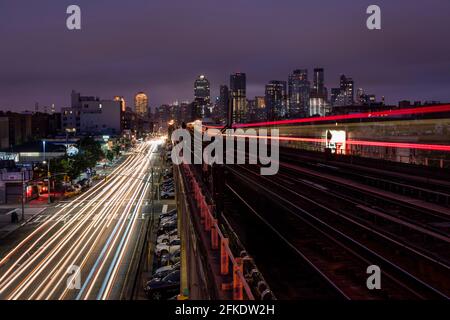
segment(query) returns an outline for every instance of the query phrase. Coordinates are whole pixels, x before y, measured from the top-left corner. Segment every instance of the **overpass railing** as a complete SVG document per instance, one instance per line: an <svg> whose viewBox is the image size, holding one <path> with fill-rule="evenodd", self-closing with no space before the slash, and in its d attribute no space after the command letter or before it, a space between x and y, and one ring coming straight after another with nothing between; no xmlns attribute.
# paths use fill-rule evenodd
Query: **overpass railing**
<svg viewBox="0 0 450 320"><path fill-rule="evenodd" d="M219 288L224 291L232 291L232 300L256 300L244 275L243 258L235 257L229 246L229 240L222 232L219 227L218 221L214 216L214 207L208 204L206 198L202 189L196 178L194 173L189 165L183 164L183 170L188 186L192 191L195 198L195 205L197 210L194 210L201 222L203 229L201 232L205 232L210 240L211 250L220 255L220 274L223 279L227 279L232 278L231 283L224 281Z"/></svg>

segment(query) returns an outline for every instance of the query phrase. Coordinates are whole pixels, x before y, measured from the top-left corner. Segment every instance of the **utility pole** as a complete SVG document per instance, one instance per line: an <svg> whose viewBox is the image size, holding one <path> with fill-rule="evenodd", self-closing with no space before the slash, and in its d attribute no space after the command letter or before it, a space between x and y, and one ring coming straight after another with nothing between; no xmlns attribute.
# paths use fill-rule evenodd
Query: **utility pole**
<svg viewBox="0 0 450 320"><path fill-rule="evenodd" d="M25 219L24 210L25 194L26 190L25 185L25 172L22 168L22 202L22 221L26 220Z"/></svg>
<svg viewBox="0 0 450 320"><path fill-rule="evenodd" d="M154 170L152 165L151 172L151 202L152 212L152 216L153 218L154 210Z"/></svg>
<svg viewBox="0 0 450 320"><path fill-rule="evenodd" d="M51 181L50 164L50 160L48 160L47 163L47 169L48 185L48 204L51 204Z"/></svg>

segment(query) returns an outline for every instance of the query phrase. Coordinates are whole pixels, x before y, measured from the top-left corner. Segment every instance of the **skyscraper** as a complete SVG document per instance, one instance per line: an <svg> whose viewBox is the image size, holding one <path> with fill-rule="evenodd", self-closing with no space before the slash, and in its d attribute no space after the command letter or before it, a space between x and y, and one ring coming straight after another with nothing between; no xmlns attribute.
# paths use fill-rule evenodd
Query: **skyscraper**
<svg viewBox="0 0 450 320"><path fill-rule="evenodd" d="M266 121L267 121L267 111L266 107L265 96L256 96L255 99L256 110L255 113L255 120L259 122Z"/></svg>
<svg viewBox="0 0 450 320"><path fill-rule="evenodd" d="M327 103L328 99L328 93L327 89L324 84L324 68L315 68L313 76L313 89L310 93L309 106L309 115L311 116L318 115L323 116L327 114L328 110L327 111L328 105Z"/></svg>
<svg viewBox="0 0 450 320"><path fill-rule="evenodd" d="M194 119L201 119L205 117L207 108L210 104L210 83L205 75L201 75L194 81L194 106L193 110L194 114Z"/></svg>
<svg viewBox="0 0 450 320"><path fill-rule="evenodd" d="M354 82L352 78L347 78L345 75L341 75L340 80L340 88L332 88L331 103L332 107L349 106L354 105Z"/></svg>
<svg viewBox="0 0 450 320"><path fill-rule="evenodd" d="M324 69L322 68L316 68L314 69L313 82L313 91L315 95L324 97L325 99L326 94L326 90L324 84Z"/></svg>
<svg viewBox="0 0 450 320"><path fill-rule="evenodd" d="M231 115L229 117L229 111L230 105L229 100L229 90L228 86L224 85L220 85L220 93L218 102L217 107L218 107L217 114L217 118L221 120L222 122L226 122L227 120L232 118Z"/></svg>
<svg viewBox="0 0 450 320"><path fill-rule="evenodd" d="M266 86L265 93L265 102L267 110L268 116L268 120L277 120L285 117L287 110L287 102L286 85L287 87L286 81L278 81L274 80L269 82Z"/></svg>
<svg viewBox="0 0 450 320"><path fill-rule="evenodd" d="M201 75L195 80L194 85L194 93L195 101L199 103L199 105L206 105L210 104L210 83L208 79L207 79L205 75Z"/></svg>
<svg viewBox="0 0 450 320"><path fill-rule="evenodd" d="M230 76L230 92L231 106L231 110L233 117L233 122L237 123L241 122L245 122L248 110L247 111L246 88L246 73L235 73Z"/></svg>
<svg viewBox="0 0 450 320"><path fill-rule="evenodd" d="M344 98L344 103L347 107L354 104L354 82L352 78L348 78L344 75L341 75L340 80L340 84L341 94L343 94Z"/></svg>
<svg viewBox="0 0 450 320"><path fill-rule="evenodd" d="M122 112L125 112L126 110L126 102L124 98L125 97L119 96L115 96L114 99L114 101L119 101L121 104L121 108Z"/></svg>
<svg viewBox="0 0 450 320"><path fill-rule="evenodd" d="M149 105L148 103L148 99L147 95L143 92L140 92L136 94L135 99L135 111L137 115L143 117L147 114Z"/></svg>
<svg viewBox="0 0 450 320"><path fill-rule="evenodd" d="M341 103L339 103L340 98L341 90L340 88L332 88L331 91L330 102L333 107Z"/></svg>
<svg viewBox="0 0 450 320"><path fill-rule="evenodd" d="M288 89L289 101L289 117L304 117L308 116L309 105L310 87L310 83L308 80L308 69L296 69L289 77Z"/></svg>

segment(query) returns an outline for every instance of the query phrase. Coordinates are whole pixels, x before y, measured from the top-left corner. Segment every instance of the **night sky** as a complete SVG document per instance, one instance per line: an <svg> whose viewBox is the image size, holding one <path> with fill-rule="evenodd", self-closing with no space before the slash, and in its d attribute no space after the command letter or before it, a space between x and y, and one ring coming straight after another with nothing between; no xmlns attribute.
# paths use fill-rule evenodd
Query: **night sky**
<svg viewBox="0 0 450 320"><path fill-rule="evenodd" d="M144 91L149 94L151 106L181 100L191 100L193 95L193 82L200 73L206 74L211 82L213 96L217 96L219 84L228 84L230 72L247 72L248 96L263 95L265 83L271 80L287 80L288 74L295 68L308 68L311 76L313 67L325 67L325 81L328 88L337 86L339 74L343 73L354 78L356 87L363 87L369 93L386 96L387 102L396 103L401 99L450 101L450 0L380 0L376 1L354 0L110 0L0 0L0 108L21 111L26 109L33 110L35 102L45 105L55 103L58 108L69 104L71 90L76 89L84 94L109 98L122 94L130 105L135 92ZM66 7L71 4L78 4L82 10L82 31L68 31L66 27ZM382 31L369 31L366 27L366 7L371 4L378 4L382 10Z"/></svg>

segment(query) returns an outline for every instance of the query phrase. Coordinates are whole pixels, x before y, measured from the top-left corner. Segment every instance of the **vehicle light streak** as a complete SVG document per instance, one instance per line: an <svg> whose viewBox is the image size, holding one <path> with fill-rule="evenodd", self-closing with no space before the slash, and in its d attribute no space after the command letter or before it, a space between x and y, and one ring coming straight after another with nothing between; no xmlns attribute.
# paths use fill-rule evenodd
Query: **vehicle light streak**
<svg viewBox="0 0 450 320"><path fill-rule="evenodd" d="M78 296L88 300L93 293L99 299L106 299L110 296L131 240L134 236L145 196L149 188L149 179L145 179L149 168L152 154L160 142L144 142L120 165L110 174L111 178L101 182L71 203L70 207L62 208L55 213L52 219L44 222L0 260L0 296L9 299L63 299ZM81 269L80 273L86 273L86 268L90 268L89 273L93 276L85 281L85 292L78 293L66 287L67 268L72 265L78 265ZM99 256L100 251L105 253ZM94 263L97 259L99 263Z"/></svg>
<svg viewBox="0 0 450 320"><path fill-rule="evenodd" d="M77 297L77 300L81 298L89 282L91 281L90 285L85 295L84 299L88 299L94 287L94 285L99 277L107 262L107 258L111 255L113 249L118 240L121 233L125 226L126 218L130 216L131 205L137 198L139 193L142 193L142 188L146 189L145 186L142 186L142 180L133 182L139 184L139 187L133 195L132 200L124 211L122 217L121 221L115 226L120 228L119 229L115 229L110 236L95 264L91 270L88 277L83 286ZM147 165L142 169L147 171ZM150 151L150 155L153 151L153 147ZM130 217L130 222L132 221L133 217ZM106 248L108 251L106 252ZM91 282L92 276L93 278Z"/></svg>
<svg viewBox="0 0 450 320"><path fill-rule="evenodd" d="M130 231L135 227L137 219L138 213L141 209L144 197L148 190L149 185L150 184L146 183L144 190L141 194L138 204L135 208L132 217L129 222L126 230L124 234L116 251L116 253L110 266L97 298L97 300L104 300L108 295L120 265L126 248L129 242L130 238Z"/></svg>
<svg viewBox="0 0 450 320"><path fill-rule="evenodd" d="M103 263L98 267L100 263L106 261L105 256L109 256L110 253L113 247L110 243L114 243L113 239L116 239L116 236L119 235L123 225L123 223L126 219L127 213L133 202L135 197L139 191L136 190L133 195L132 199L127 206L123 213L120 217L119 221L114 228L102 250L90 272L86 280L77 296L77 300L81 299L86 289L88 290L85 296L87 300L93 288L92 284L88 289L88 285L96 282L104 263ZM91 282L92 277L93 281Z"/></svg>
<svg viewBox="0 0 450 320"><path fill-rule="evenodd" d="M350 139L346 140L346 144L351 145L370 146L381 147L385 147L405 149L412 149L434 151L439 151L450 152L450 145L428 144L409 143L389 142L377 141L355 140ZM243 134L245 135L231 135L231 136L240 138L263 139L285 141L301 142L320 143L325 144L327 139L323 138L313 138L291 137L279 137L267 136L249 135Z"/></svg>
<svg viewBox="0 0 450 320"><path fill-rule="evenodd" d="M439 113L450 112L450 104L445 105L431 106L424 107L399 109L382 111L359 113L344 115L336 115L332 116L316 117L295 119L263 122L244 124L234 124L233 128L267 127L281 125L287 125L294 124L333 121L356 119L388 118L390 117L401 116L424 114Z"/></svg>
<svg viewBox="0 0 450 320"><path fill-rule="evenodd" d="M2 278L3 279L6 274L14 269L16 272L16 278L21 274L23 270L37 259L40 253L42 253L51 245L56 241L59 236L64 234L81 215L85 213L88 209L90 203L95 203L105 193L114 185L111 184L105 187L99 195L90 200L88 205L87 205L74 216L70 219L68 223L53 236L51 241L47 242L47 246L42 246L33 254L34 258L29 260L28 260L26 264L22 264L18 269L16 267L23 258L28 257L30 251L38 244L42 237L35 241L32 245L21 257L8 271ZM52 230L58 225L58 222L64 220L61 218L65 218L82 202L78 202L69 210L70 211L54 223L54 225L49 229ZM8 286L1 286L0 293ZM87 215L83 221L89 218ZM102 205L99 202L98 206ZM43 234L46 235L49 231ZM18 245L21 246L21 244Z"/></svg>
<svg viewBox="0 0 450 320"><path fill-rule="evenodd" d="M103 231L108 227L105 223L101 231L97 233L93 232L97 227L97 222L102 221L105 217L109 221L113 219L115 215L119 210L121 206L116 206L112 214L108 214L108 212L113 203L115 203L118 198L122 197L122 193L126 191L126 185L123 185L121 189L117 193L109 202L108 200L109 205L104 207L101 211L92 222L85 230L82 236L79 238L78 243L85 243L81 249L73 250L72 249L71 254L66 260L64 256L62 260L67 262L67 266L74 265L75 263L80 257L86 248L91 242L92 238L97 235L93 243L95 243L99 240L101 236ZM52 276L51 280L41 293L38 299L41 299L45 291L51 284L52 280L56 279L60 279L60 283L62 278ZM89 257L92 253L94 248L92 245L85 257ZM47 298L51 297L54 293L59 284L51 291ZM68 261L78 251L78 255L73 259L71 263L68 263ZM65 268L60 267L58 275L65 271ZM81 268L85 265L86 258L80 266ZM90 234L89 239L86 239L86 236ZM56 272L57 266L54 269ZM49 273L52 274L53 272Z"/></svg>
<svg viewBox="0 0 450 320"><path fill-rule="evenodd" d="M74 235L84 226L84 222L89 221L89 215L85 215L82 220L78 222L78 226L71 228L73 223L76 223L78 219L74 220L72 224L68 224L57 233L54 237L55 238L37 251L40 253L44 253L46 249L51 248L53 249L50 252L27 277L23 279L21 283L15 290L16 294L11 296L10 295L10 299L17 299L18 295L22 294L28 287L29 283L37 279L37 278L46 268L52 261L65 245L69 244L69 242ZM33 259L27 261L27 266L38 259L40 255L36 255ZM52 247L53 243L62 235L65 237L57 243L56 247ZM85 213L88 209L89 205L81 210L78 216ZM70 230L69 234L65 234L65 230ZM101 203L100 201L96 207L100 207ZM21 265L22 271L26 269ZM114 191L114 189L109 191L110 193ZM16 277L17 278L20 274L17 274ZM105 192L109 190L106 188Z"/></svg>
<svg viewBox="0 0 450 320"><path fill-rule="evenodd" d="M0 267L7 262L10 257L14 254L22 247L31 239L48 225L54 221L48 220L38 228L29 235L22 241L3 258L0 261ZM96 186L85 194L80 196L78 200L73 201L74 205L62 216L65 217L69 216L72 211L81 203L82 199L85 199L89 197L102 187L104 182L103 181ZM64 212L68 208L62 208L54 215L58 216L59 214ZM121 170L122 167L126 165L126 163L122 163L119 167L114 170L116 171ZM46 232L40 237L43 238L47 233L53 229L53 227L50 229ZM3 275L0 279L0 283L3 278ZM31 248L25 253L27 254ZM55 223L54 227L57 225Z"/></svg>

